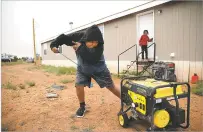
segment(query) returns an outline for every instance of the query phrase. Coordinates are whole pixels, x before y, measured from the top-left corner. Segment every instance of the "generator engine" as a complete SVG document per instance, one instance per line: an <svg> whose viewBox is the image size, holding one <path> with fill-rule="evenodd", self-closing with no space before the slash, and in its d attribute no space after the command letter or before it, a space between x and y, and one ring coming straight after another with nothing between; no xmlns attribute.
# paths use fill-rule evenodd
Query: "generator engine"
<svg viewBox="0 0 203 132"><path fill-rule="evenodd" d="M122 82L121 93L121 110L118 115L119 117L119 122L121 126L126 127L127 127L128 123L129 117L134 119L137 120L146 120L150 125L150 127L146 130L164 130L170 128L178 128L182 126L180 125L186 122L187 122L187 126L185 126L185 128L189 126L189 118L188 116L190 104L190 96L189 92L185 93L182 89L182 84L179 84L175 82L171 83L153 79L145 78L146 79L138 80L126 80L123 84L123 80ZM180 108L179 109L179 104L178 99L180 99L181 98L188 98L187 113L184 109ZM175 100L176 104L177 105L172 105L169 101L174 100ZM124 105L129 109L125 110L124 109ZM187 84L188 88L188 92L189 90L190 89L189 84ZM130 111L131 114L126 114ZM187 115L187 118L186 120L185 116Z"/></svg>
<svg viewBox="0 0 203 132"><path fill-rule="evenodd" d="M175 73L175 63L171 62L155 62L152 66L152 71L154 75L154 78L158 80L163 80L171 82L176 82L177 80Z"/></svg>

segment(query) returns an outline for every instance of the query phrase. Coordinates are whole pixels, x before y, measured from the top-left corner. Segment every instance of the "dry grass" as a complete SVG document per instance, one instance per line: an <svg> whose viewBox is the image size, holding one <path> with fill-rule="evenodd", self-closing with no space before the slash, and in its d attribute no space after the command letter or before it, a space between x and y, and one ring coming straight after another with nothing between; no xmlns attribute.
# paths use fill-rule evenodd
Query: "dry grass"
<svg viewBox="0 0 203 132"><path fill-rule="evenodd" d="M25 89L25 85L23 84L19 84L19 88L21 89Z"/></svg>
<svg viewBox="0 0 203 132"><path fill-rule="evenodd" d="M77 130L80 128L74 125L70 127L72 128L71 129L72 131Z"/></svg>
<svg viewBox="0 0 203 132"><path fill-rule="evenodd" d="M62 79L64 80L59 81L64 84L71 83L75 80L66 79Z"/></svg>
<svg viewBox="0 0 203 132"><path fill-rule="evenodd" d="M18 88L13 84L11 83L13 82L7 82L7 83L2 85L3 88L15 90Z"/></svg>
<svg viewBox="0 0 203 132"><path fill-rule="evenodd" d="M58 67L52 66L42 65L41 68L46 72L53 73L57 75L74 75L76 72L76 68L72 67Z"/></svg>
<svg viewBox="0 0 203 132"><path fill-rule="evenodd" d="M35 82L33 81L26 81L26 84L30 87L31 87L35 86Z"/></svg>
<svg viewBox="0 0 203 132"><path fill-rule="evenodd" d="M94 126L89 126L89 127L82 130L82 132L93 132L93 129L97 128Z"/></svg>
<svg viewBox="0 0 203 132"><path fill-rule="evenodd" d="M16 65L27 63L21 60L16 61L18 62L2 62L1 65L3 66Z"/></svg>

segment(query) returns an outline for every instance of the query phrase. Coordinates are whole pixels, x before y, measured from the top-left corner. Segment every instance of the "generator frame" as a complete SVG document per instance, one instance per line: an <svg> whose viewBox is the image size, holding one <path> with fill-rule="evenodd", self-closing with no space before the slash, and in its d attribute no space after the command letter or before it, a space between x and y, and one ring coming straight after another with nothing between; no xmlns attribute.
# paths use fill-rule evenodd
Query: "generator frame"
<svg viewBox="0 0 203 132"><path fill-rule="evenodd" d="M187 98L187 108L186 121L186 125L184 126L180 124L179 125L178 127L181 128L185 129L189 127L190 123L190 86L189 84L185 82L179 83L175 82L168 85L164 85L158 86L152 89L150 97L150 102L152 105L152 111L148 114L151 116L150 123L150 127L146 129L148 130L146 131L154 131L155 127L154 129L154 109L153 109L156 103L157 98L154 98L154 96L156 92L157 89L160 89L168 87L172 87L173 89L173 97L175 98L168 101L175 100L175 114L177 119L179 120L179 103L178 99L183 98ZM119 113L117 114L123 114L127 112L132 108L134 107L130 106L128 107L130 108L126 108L128 109L124 111L123 94L122 96L123 90L123 82L126 80L138 80L150 78L152 77L148 76L138 76L136 77L126 77L122 79L120 83L121 89L121 108ZM189 90L185 93L178 95L178 98L176 94L176 89L178 85L187 85L187 90ZM142 87L144 87L143 85Z"/></svg>

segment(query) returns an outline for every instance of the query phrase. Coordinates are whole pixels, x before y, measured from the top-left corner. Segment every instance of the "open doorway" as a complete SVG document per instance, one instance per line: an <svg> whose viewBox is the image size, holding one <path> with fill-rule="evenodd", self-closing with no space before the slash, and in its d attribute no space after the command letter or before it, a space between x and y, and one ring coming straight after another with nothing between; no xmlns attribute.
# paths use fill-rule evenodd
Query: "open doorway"
<svg viewBox="0 0 203 132"><path fill-rule="evenodd" d="M148 30L149 34L149 36L148 34L149 38L153 38L153 40L154 42L154 11L152 10L150 11L148 11L143 13L137 14L136 18L137 22L137 44L139 44L139 40L142 35L143 35L143 31L146 30ZM150 46L152 47L148 48L148 57L149 59L153 59L154 55L154 46ZM139 53L141 52L141 48L139 45L138 52ZM152 44L153 42L148 42L148 46ZM141 58L141 54L139 57Z"/></svg>

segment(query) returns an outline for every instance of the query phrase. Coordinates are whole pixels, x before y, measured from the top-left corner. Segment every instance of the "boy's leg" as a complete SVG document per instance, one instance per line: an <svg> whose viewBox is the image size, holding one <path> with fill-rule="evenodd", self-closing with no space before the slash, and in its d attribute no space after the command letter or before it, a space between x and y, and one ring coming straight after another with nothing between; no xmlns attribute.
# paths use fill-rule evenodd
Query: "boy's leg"
<svg viewBox="0 0 203 132"><path fill-rule="evenodd" d="M148 49L146 44L145 49L145 54L147 60L148 58Z"/></svg>
<svg viewBox="0 0 203 132"><path fill-rule="evenodd" d="M84 86L76 86L76 91L79 102L80 103L85 102L85 95L84 90Z"/></svg>
<svg viewBox="0 0 203 132"><path fill-rule="evenodd" d="M120 98L120 92L119 88L115 86L113 81L111 77L111 75L107 67L104 69L105 70L99 73L93 74L92 77L98 84L101 88L104 88L105 87L109 90L115 95L119 98Z"/></svg>
<svg viewBox="0 0 203 132"><path fill-rule="evenodd" d="M142 55L142 59L144 59L144 46L141 46Z"/></svg>
<svg viewBox="0 0 203 132"><path fill-rule="evenodd" d="M76 92L80 105L79 109L76 111L76 116L79 117L83 117L86 110L85 105L86 105L85 102L85 96L84 87L86 86L90 86L91 80L91 78L87 76L86 76L79 71L77 71L76 77L76 81L75 85L76 89Z"/></svg>

